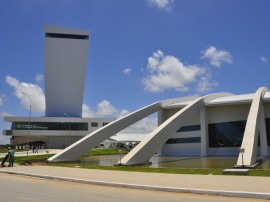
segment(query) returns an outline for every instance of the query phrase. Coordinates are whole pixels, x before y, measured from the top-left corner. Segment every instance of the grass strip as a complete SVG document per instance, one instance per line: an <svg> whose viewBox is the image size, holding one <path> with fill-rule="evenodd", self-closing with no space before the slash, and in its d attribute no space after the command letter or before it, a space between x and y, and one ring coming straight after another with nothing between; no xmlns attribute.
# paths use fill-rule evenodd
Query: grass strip
<svg viewBox="0 0 270 202"><path fill-rule="evenodd" d="M47 163L48 166L70 167L75 168L73 167L79 168L91 169L110 170L119 171L138 172L145 172L158 173L177 174L191 174L210 175L221 175L222 173L222 169L200 169L192 168L194 169L186 168L153 168L141 166L104 166L88 165L84 165L79 162L72 162L70 163Z"/></svg>
<svg viewBox="0 0 270 202"><path fill-rule="evenodd" d="M250 170L248 174L248 175L253 176L257 176L270 177L270 170Z"/></svg>
<svg viewBox="0 0 270 202"><path fill-rule="evenodd" d="M36 155L24 156L20 156L16 157L15 155L14 163L20 164L26 161L37 162L44 162L50 157L54 155L54 154L46 154L42 155ZM1 161L5 158L0 158L0 162L3 162ZM8 164L8 161L7 162Z"/></svg>
<svg viewBox="0 0 270 202"><path fill-rule="evenodd" d="M188 174L207 175L222 175L222 170L223 172L224 168L201 168L203 169L197 168L155 168L140 166L104 166L88 165L84 165L80 163L82 162L73 162L69 163L48 163L45 165L51 166L66 167L75 168L73 167L79 168L90 169L111 170L118 171L139 172L161 173L174 174ZM233 174L238 176L240 175L245 176L253 176L270 177L270 170L250 170L248 174Z"/></svg>
<svg viewBox="0 0 270 202"><path fill-rule="evenodd" d="M87 152L87 155L109 155L118 154L120 153L119 150L123 151L122 152L122 154L127 154L129 151L127 149L123 148L95 148Z"/></svg>

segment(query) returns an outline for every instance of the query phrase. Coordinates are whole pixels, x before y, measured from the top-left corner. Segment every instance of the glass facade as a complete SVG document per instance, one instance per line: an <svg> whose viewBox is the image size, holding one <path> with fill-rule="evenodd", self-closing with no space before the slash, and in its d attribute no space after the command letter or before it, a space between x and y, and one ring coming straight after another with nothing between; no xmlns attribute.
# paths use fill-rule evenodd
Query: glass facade
<svg viewBox="0 0 270 202"><path fill-rule="evenodd" d="M29 126L29 122L13 122L11 128L13 130L53 130L62 130L87 131L88 129L88 123L84 123L64 122L30 122L30 124Z"/></svg>
<svg viewBox="0 0 270 202"><path fill-rule="evenodd" d="M268 146L270 146L270 118L266 118L265 120L266 126L267 140Z"/></svg>
<svg viewBox="0 0 270 202"><path fill-rule="evenodd" d="M172 138L167 140L166 144L178 144L193 143L199 143L201 142L201 138L199 137L192 137L188 138Z"/></svg>
<svg viewBox="0 0 270 202"><path fill-rule="evenodd" d="M227 122L211 124L208 124L209 138L209 146L210 148L223 147L240 147L242 142L243 137L246 124L246 121L235 121L233 122Z"/></svg>

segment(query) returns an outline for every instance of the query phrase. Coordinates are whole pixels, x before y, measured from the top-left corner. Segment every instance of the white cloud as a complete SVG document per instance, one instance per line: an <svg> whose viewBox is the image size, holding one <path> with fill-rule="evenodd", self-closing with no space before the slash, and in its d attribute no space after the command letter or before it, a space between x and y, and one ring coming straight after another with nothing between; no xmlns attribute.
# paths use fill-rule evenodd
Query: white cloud
<svg viewBox="0 0 270 202"><path fill-rule="evenodd" d="M219 85L219 83L215 81L211 81L211 76L212 78L211 74L207 74L203 76L202 76L199 82L198 81L198 86L197 91L200 92L206 92L212 90Z"/></svg>
<svg viewBox="0 0 270 202"><path fill-rule="evenodd" d="M44 80L44 76L40 74L38 74L37 76L36 74L35 81L38 83L42 83L40 82Z"/></svg>
<svg viewBox="0 0 270 202"><path fill-rule="evenodd" d="M129 75L130 74L132 70L129 68L127 68L123 70L123 74L125 75Z"/></svg>
<svg viewBox="0 0 270 202"><path fill-rule="evenodd" d="M112 105L109 101L105 100L104 100L97 104L97 111L95 112L90 109L84 102L83 107L83 117L91 118L96 117L103 117L103 118L107 117L116 118L120 118L128 114L129 112L125 109L119 110Z"/></svg>
<svg viewBox="0 0 270 202"><path fill-rule="evenodd" d="M221 63L230 63L230 65L233 61L232 56L228 51L222 50L217 50L217 48L213 46L209 46L208 48L203 51L202 52L203 55L202 58L205 58L210 60L210 64L215 67L219 68L221 65Z"/></svg>
<svg viewBox="0 0 270 202"><path fill-rule="evenodd" d="M263 56L259 59L264 63L268 63L270 61L270 57L265 57Z"/></svg>
<svg viewBox="0 0 270 202"><path fill-rule="evenodd" d="M91 110L90 109L84 102L82 110L82 117L87 118L91 118L95 117L95 113Z"/></svg>
<svg viewBox="0 0 270 202"><path fill-rule="evenodd" d="M2 120L4 116L11 116L13 115L7 112L0 112L0 117Z"/></svg>
<svg viewBox="0 0 270 202"><path fill-rule="evenodd" d="M175 0L146 0L146 2L147 2L149 6L154 7L156 7L163 10L167 11L171 11L172 8L171 8L174 1Z"/></svg>
<svg viewBox="0 0 270 202"><path fill-rule="evenodd" d="M119 111L114 107L113 107L109 101L105 100L102 101L102 102L98 104L98 107L97 116L106 116L117 117L119 115Z"/></svg>
<svg viewBox="0 0 270 202"><path fill-rule="evenodd" d="M16 97L20 100L21 104L25 109L29 109L30 103L30 98L31 100L31 104L32 110L33 112L44 113L45 111L45 97L42 88L35 84L29 83L21 82L15 78L10 76L6 76L5 81L12 87L13 87L14 92L13 92ZM24 92L25 94L25 95L23 94Z"/></svg>
<svg viewBox="0 0 270 202"><path fill-rule="evenodd" d="M153 130L157 128L157 118L151 117L147 117L143 119L134 124L120 132L120 133L137 134L143 134L141 135L152 132Z"/></svg>
<svg viewBox="0 0 270 202"><path fill-rule="evenodd" d="M182 63L179 59L173 56L168 55L164 55L164 53L160 50L156 51L158 52L154 52L152 56L148 58L148 62L147 69L148 74L142 81L146 91L153 92L162 92L169 89L173 89L177 91L185 91L189 90L191 84L197 82L198 78L206 73L205 69L196 65L186 65Z"/></svg>
<svg viewBox="0 0 270 202"><path fill-rule="evenodd" d="M117 118L121 118L129 114L130 112L128 110L124 109L120 110L121 111L117 110L119 111Z"/></svg>
<svg viewBox="0 0 270 202"><path fill-rule="evenodd" d="M4 105L5 95L0 95L0 106L3 106Z"/></svg>

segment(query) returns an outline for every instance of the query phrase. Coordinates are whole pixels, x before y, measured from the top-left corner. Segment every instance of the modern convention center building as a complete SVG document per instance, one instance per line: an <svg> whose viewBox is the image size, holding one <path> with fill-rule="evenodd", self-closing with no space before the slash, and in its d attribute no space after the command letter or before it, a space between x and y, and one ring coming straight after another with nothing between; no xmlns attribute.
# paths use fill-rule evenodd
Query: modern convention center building
<svg viewBox="0 0 270 202"><path fill-rule="evenodd" d="M134 123L154 113L158 112L158 127L148 135L132 150L121 160L121 164L126 165L135 165L148 163L154 153L161 155L179 155L212 156L238 156L238 160L236 166L253 167L257 162L258 158L269 156L270 136L270 94L265 87L261 87L254 93L248 94L236 95L229 93L219 93L211 94L196 98L186 97L160 101L144 107L122 118L112 122L101 129L93 132L61 152L50 158L50 162L77 160L86 151L92 148L98 143Z"/></svg>
<svg viewBox="0 0 270 202"><path fill-rule="evenodd" d="M147 163L153 154L166 155L224 156L238 156L237 166L252 167L257 161L259 157L269 156L270 136L270 92L264 87L259 88L255 93L236 95L229 93L217 93L196 97L184 97L161 101L146 106L117 120L107 119L96 119L82 118L82 110L85 75L89 44L89 32L50 26L45 26L45 87L46 109L45 117L4 117L5 121L12 122L11 130L5 130L4 134L12 136L11 143L15 145L26 144L30 137L30 142L41 141L51 148L63 148L69 146L48 160L52 162L77 160L86 152L127 127L154 113L158 114L157 128L142 139L140 143L121 160L121 164L128 165L134 165Z"/></svg>

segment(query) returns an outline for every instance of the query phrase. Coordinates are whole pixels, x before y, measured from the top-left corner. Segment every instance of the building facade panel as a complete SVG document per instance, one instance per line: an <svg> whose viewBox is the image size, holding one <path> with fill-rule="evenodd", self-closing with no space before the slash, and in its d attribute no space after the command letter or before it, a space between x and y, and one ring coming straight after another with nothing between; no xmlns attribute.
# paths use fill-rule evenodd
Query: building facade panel
<svg viewBox="0 0 270 202"><path fill-rule="evenodd" d="M50 117L64 116L77 117L82 117L82 106L83 102L84 86L88 56L89 42L89 33L88 38L84 39L73 38L68 36L81 36L79 35L69 35L68 31L57 34L62 34L58 37L52 37L47 33L53 30L45 30L45 49L44 53L45 69L45 93L46 109L45 116ZM68 37L61 37L64 33Z"/></svg>
<svg viewBox="0 0 270 202"><path fill-rule="evenodd" d="M206 109L207 122L206 124L208 133L207 136L207 146L206 150L207 155L212 155L216 156L223 155L238 155L240 146L242 141L245 128L246 120L249 112L250 104L229 104L231 105L207 106ZM185 138L201 138L201 130L194 130L196 126L200 126L200 118L199 113L197 117L196 115L185 127L181 127L187 129L187 131L183 132L176 131L171 137L171 140L176 139L174 144L164 144L159 151L159 155L172 155L173 153L179 155L200 155L201 141L193 143L185 140ZM165 114L166 119L167 119L179 110L177 109L172 109L168 110L163 110L162 114Z"/></svg>
<svg viewBox="0 0 270 202"><path fill-rule="evenodd" d="M230 104L232 105L227 105L215 106L207 107L208 124L209 123L215 123L226 122L243 120L247 120L247 118L251 104L242 104L236 105Z"/></svg>

